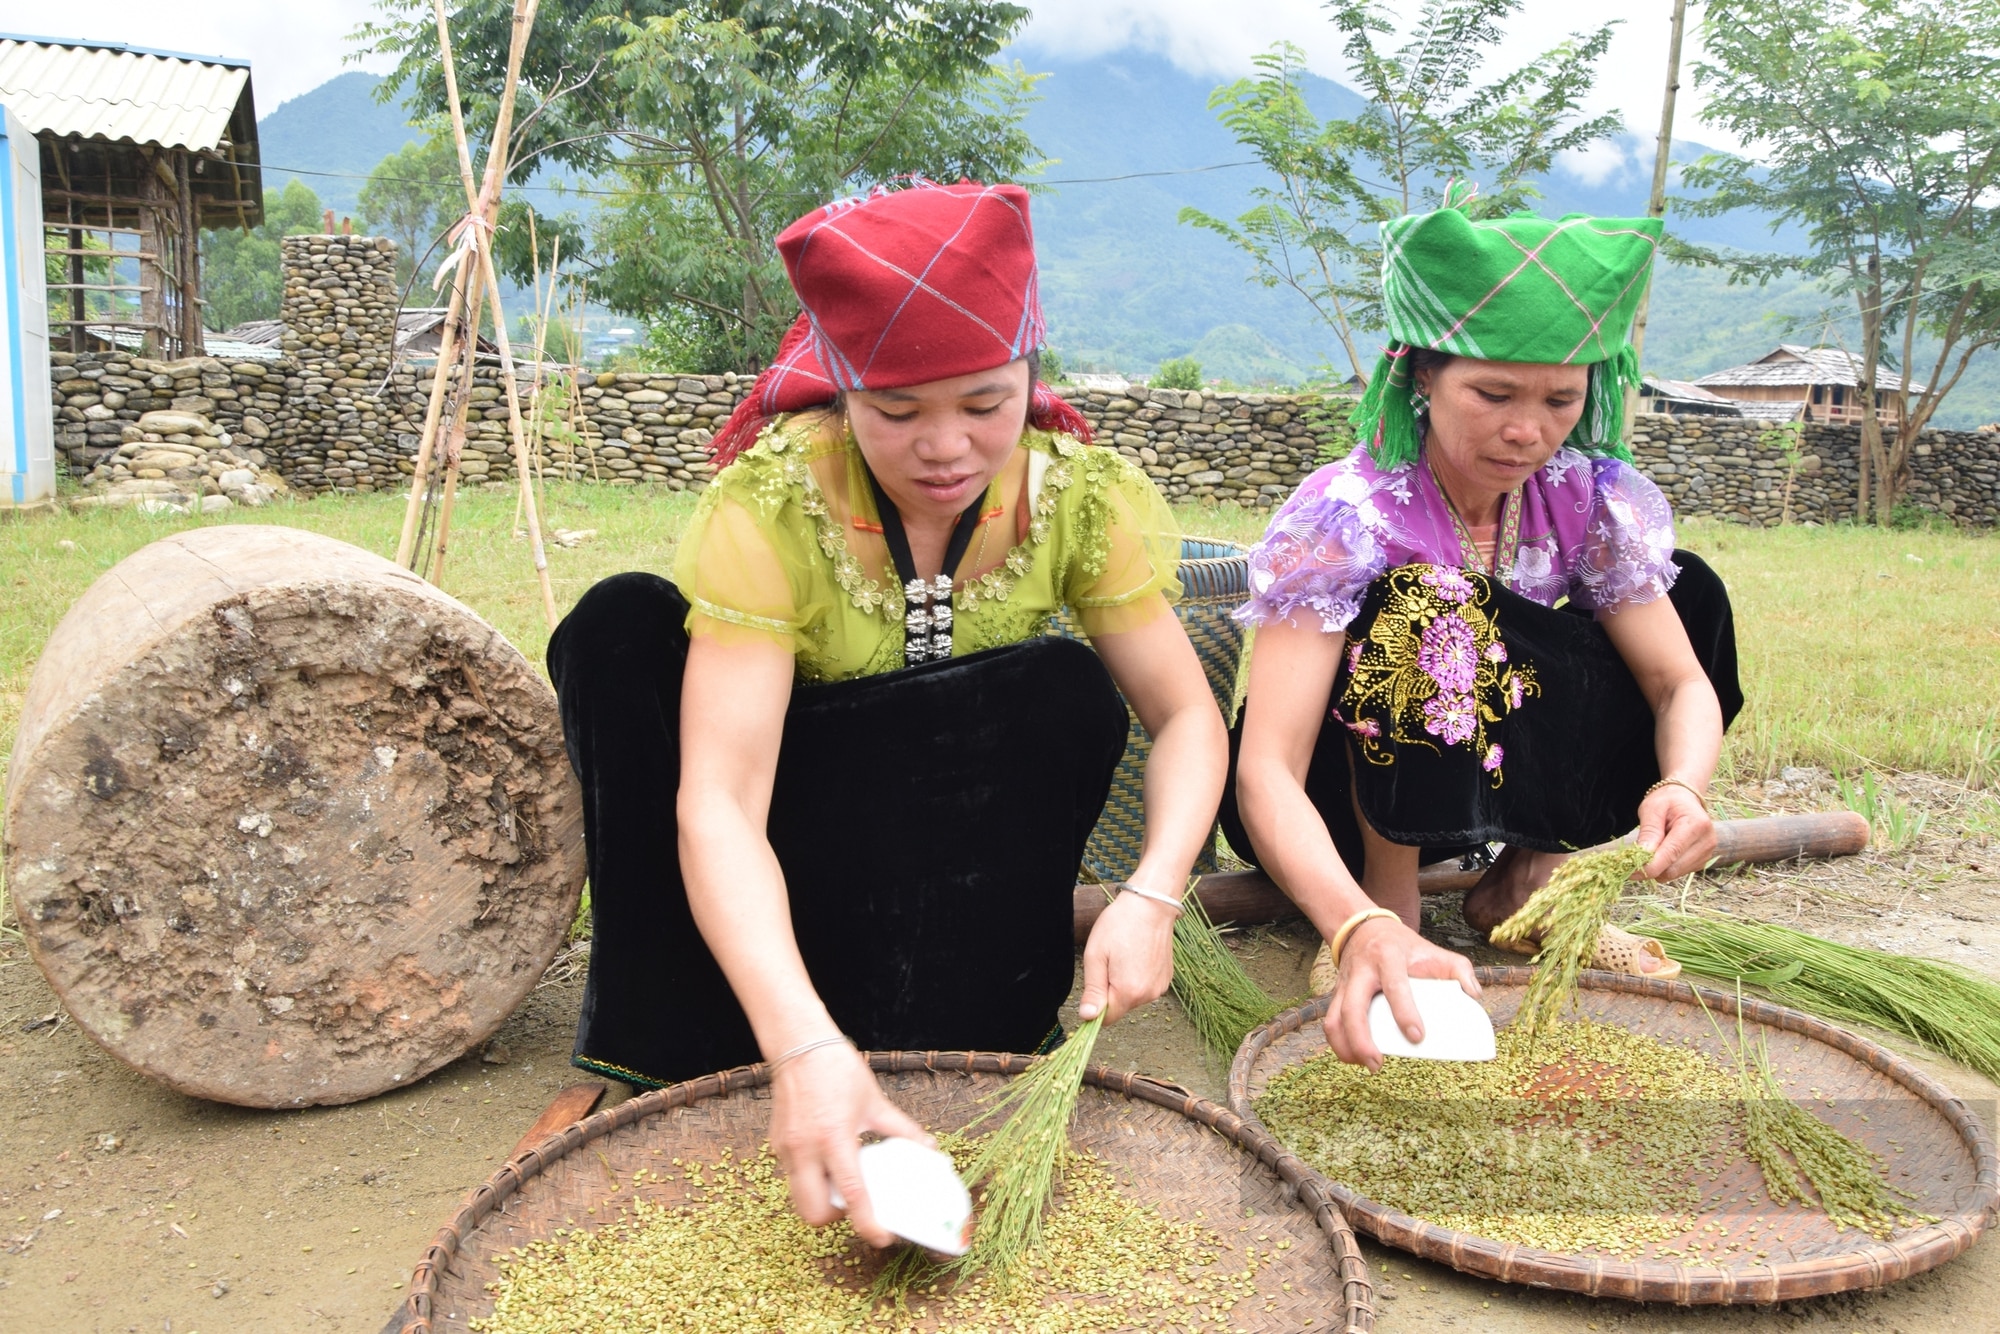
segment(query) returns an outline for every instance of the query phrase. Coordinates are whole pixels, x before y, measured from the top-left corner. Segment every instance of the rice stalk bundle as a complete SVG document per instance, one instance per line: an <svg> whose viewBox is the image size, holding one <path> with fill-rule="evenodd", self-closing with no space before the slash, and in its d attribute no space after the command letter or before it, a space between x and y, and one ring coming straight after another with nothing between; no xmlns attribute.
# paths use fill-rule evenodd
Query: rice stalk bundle
<svg viewBox="0 0 2000 1334"><path fill-rule="evenodd" d="M1536 966L1515 1021L1531 1039L1558 1019L1575 997L1579 975L1593 957L1601 928L1607 923L1626 883L1653 855L1635 844L1621 844L1605 849L1581 853L1560 864L1545 885L1533 893L1524 905L1489 934L1494 944L1523 943L1540 931L1542 947L1534 960Z"/></svg>
<svg viewBox="0 0 2000 1334"><path fill-rule="evenodd" d="M1274 1019L1282 1007L1248 976L1192 889L1183 900L1184 910L1173 926L1173 990L1208 1050L1225 1059L1232 1058L1248 1033Z"/></svg>
<svg viewBox="0 0 2000 1334"><path fill-rule="evenodd" d="M1057 1050L1039 1059L995 1094L986 1109L965 1128L969 1131L1003 1114L1007 1119L980 1140L977 1153L963 1174L971 1182L982 1183L979 1218L970 1249L950 1267L962 1273L987 1270L995 1283L1004 1286L1014 1278L1020 1262L1040 1243L1046 1209L1069 1153L1069 1127L1080 1092L1083 1076L1103 1023L1101 1015L1081 1025Z"/></svg>
<svg viewBox="0 0 2000 1334"><path fill-rule="evenodd" d="M1746 1154L1758 1165L1772 1202L1817 1205L1840 1228L1857 1228L1884 1240L1899 1228L1938 1221L1934 1216L1915 1213L1906 1206L1915 1198L1889 1185L1880 1155L1845 1135L1786 1096L1771 1070L1767 1047L1761 1038L1753 1045L1744 1034L1739 995L1736 1048Z"/></svg>
<svg viewBox="0 0 2000 1334"><path fill-rule="evenodd" d="M2000 986L1948 963L1841 944L1783 926L1730 917L1661 910L1632 928L1659 939L1687 973L1757 986L1782 1003L1830 1019L1860 1023L1903 1035L2000 1082Z"/></svg>

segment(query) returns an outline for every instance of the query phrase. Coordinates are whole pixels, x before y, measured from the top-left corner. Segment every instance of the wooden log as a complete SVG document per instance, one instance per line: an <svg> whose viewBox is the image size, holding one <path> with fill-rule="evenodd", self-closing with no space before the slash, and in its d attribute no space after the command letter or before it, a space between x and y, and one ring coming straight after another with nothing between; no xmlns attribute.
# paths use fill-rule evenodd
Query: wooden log
<svg viewBox="0 0 2000 1334"><path fill-rule="evenodd" d="M564 1130L575 1122L590 1114L608 1090L604 1082L586 1082L570 1086L560 1091L509 1153L510 1159L538 1146L550 1136Z"/></svg>
<svg viewBox="0 0 2000 1334"><path fill-rule="evenodd" d="M152 544L117 565L86 592L51 635L28 688L7 781L4 861L29 951L72 1018L117 1058L184 1093L258 1108L345 1103L405 1084L478 1047L538 981L574 917L583 879L580 796L564 756L554 693L527 661L469 609L384 559L332 539L270 525L195 528Z"/></svg>
<svg viewBox="0 0 2000 1334"><path fill-rule="evenodd" d="M1853 812L1832 812L1717 821L1718 848L1715 864L1762 863L1852 855L1865 850L1872 834L1867 819ZM1196 891L1211 919L1219 923L1258 924L1300 916L1294 903L1260 871L1216 873L1202 877ZM1424 895L1471 889L1482 872L1460 870L1455 861L1432 864L1419 870L1419 888ZM1078 884L1073 901L1075 941L1083 943L1105 904L1102 885Z"/></svg>

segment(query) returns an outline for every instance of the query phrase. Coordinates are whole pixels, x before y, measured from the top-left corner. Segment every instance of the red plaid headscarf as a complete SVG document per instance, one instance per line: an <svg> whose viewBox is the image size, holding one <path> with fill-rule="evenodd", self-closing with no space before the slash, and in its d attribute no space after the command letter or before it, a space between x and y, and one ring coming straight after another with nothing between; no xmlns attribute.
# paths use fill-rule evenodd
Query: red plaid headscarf
<svg viewBox="0 0 2000 1334"><path fill-rule="evenodd" d="M710 444L719 467L753 443L766 423L780 414L831 403L840 391L898 388L975 373L1019 360L1040 346L1044 337L1027 194L1019 185L940 184L922 181L901 189L831 203L792 223L776 240L803 310L767 367ZM1039 381L1034 386L1029 419L1040 429L1069 432L1089 442L1089 426L1074 408Z"/></svg>

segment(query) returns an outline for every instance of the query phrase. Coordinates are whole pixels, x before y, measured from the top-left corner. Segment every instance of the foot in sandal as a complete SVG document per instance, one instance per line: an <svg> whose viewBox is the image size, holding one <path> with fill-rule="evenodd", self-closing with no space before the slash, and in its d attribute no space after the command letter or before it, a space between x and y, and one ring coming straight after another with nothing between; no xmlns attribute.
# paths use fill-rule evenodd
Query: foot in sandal
<svg viewBox="0 0 2000 1334"><path fill-rule="evenodd" d="M1466 894L1462 911L1470 927L1488 933L1516 912L1570 854L1538 852L1509 845ZM1681 965L1668 957L1659 942L1607 925L1600 933L1591 966L1601 970L1668 979L1679 976ZM1520 946L1494 944L1513 953L1534 954L1539 948L1539 937Z"/></svg>

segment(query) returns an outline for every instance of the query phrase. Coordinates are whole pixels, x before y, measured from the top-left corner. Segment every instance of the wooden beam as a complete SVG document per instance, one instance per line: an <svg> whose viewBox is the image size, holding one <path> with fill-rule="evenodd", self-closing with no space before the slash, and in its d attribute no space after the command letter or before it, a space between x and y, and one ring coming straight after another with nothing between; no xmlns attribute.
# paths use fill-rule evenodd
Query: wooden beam
<svg viewBox="0 0 2000 1334"><path fill-rule="evenodd" d="M1781 862L1809 858L1826 858L1857 854L1869 845L1872 831L1865 818L1850 811L1716 821L1718 847L1714 865ZM1195 890L1212 921L1250 926L1301 916L1292 900L1260 871L1216 873L1201 877ZM1483 872L1460 870L1454 861L1420 868L1419 891L1428 895L1470 889ZM1075 941L1082 944L1105 905L1104 886L1079 883L1073 894L1073 928Z"/></svg>

